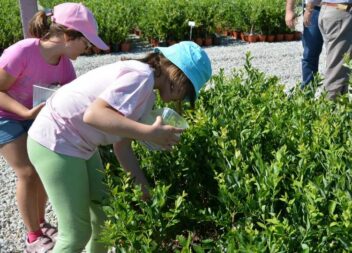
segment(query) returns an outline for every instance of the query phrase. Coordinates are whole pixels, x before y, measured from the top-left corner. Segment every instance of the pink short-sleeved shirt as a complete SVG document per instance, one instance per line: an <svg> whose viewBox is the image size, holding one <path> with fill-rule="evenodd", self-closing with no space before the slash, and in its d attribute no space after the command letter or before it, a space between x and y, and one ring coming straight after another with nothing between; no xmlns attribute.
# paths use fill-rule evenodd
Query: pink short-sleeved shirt
<svg viewBox="0 0 352 253"><path fill-rule="evenodd" d="M51 65L47 63L41 54L40 49L40 40L35 38L21 40L5 50L0 58L0 67L10 75L16 78L16 80L7 91L7 94L20 103L28 108L32 108L33 98L33 85L37 84L42 86L47 87L53 83L63 85L71 81L76 78L76 75L72 64L69 58L62 56L58 64L56 65ZM0 109L0 118L4 118L24 120L16 114Z"/></svg>
<svg viewBox="0 0 352 253"><path fill-rule="evenodd" d="M149 65L137 61L132 60L128 61L122 61L97 68L79 77L70 83L58 90L47 102L45 107L41 110L29 131L29 136L42 145L55 152L84 159L89 159L94 153L99 145L107 145L121 140L121 137L103 132L83 122L83 116L89 105L98 98L105 100L111 106L126 117L138 121L143 114L151 110L155 102L154 85L154 72Z"/></svg>

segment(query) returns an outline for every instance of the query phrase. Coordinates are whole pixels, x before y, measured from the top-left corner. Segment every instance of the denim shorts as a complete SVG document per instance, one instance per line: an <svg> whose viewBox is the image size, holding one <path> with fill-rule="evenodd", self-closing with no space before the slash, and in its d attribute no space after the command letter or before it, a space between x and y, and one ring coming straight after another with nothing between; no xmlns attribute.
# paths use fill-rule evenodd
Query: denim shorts
<svg viewBox="0 0 352 253"><path fill-rule="evenodd" d="M24 121L9 119L0 119L0 145L8 143L14 140L19 137L23 134L28 132L29 129L33 122L33 120L22 120Z"/></svg>

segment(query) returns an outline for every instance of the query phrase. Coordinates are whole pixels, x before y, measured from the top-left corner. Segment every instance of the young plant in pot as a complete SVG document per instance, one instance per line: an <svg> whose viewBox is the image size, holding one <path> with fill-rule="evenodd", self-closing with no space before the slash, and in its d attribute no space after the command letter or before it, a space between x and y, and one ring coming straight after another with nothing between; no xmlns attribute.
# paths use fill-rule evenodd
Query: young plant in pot
<svg viewBox="0 0 352 253"><path fill-rule="evenodd" d="M237 1L233 3L230 1L231 2L228 7L230 11L226 12L225 19L227 19L227 21L230 27L231 27L232 33L233 38L237 40L241 39L241 35L243 26L243 20L241 10L241 4L240 0L238 3Z"/></svg>
<svg viewBox="0 0 352 253"><path fill-rule="evenodd" d="M261 1L257 0L258 1L249 1L247 2L248 20L250 27L250 29L248 37L248 42L252 43L257 41L258 37L256 33L256 29L259 24L259 19L261 12L262 5Z"/></svg>
<svg viewBox="0 0 352 253"><path fill-rule="evenodd" d="M199 19L202 29L204 33L204 37L203 38L208 44L209 46L210 40L212 44L212 36L215 31L216 25L215 21L218 8L220 6L218 2L213 0L204 0L199 3L198 10Z"/></svg>
<svg viewBox="0 0 352 253"><path fill-rule="evenodd" d="M258 37L258 41L263 42L267 41L267 38L270 33L270 29L271 23L269 22L270 18L268 7L267 5L263 5L261 6L260 6L257 24L257 27L259 32Z"/></svg>
<svg viewBox="0 0 352 253"><path fill-rule="evenodd" d="M163 25L161 21L159 20L162 20L164 14L160 11L163 5L162 1L148 1L148 4L146 4L144 9L140 14L139 22L138 25L143 32L142 34L142 38L146 40L154 47L158 46L161 41L165 38L165 34L163 34Z"/></svg>

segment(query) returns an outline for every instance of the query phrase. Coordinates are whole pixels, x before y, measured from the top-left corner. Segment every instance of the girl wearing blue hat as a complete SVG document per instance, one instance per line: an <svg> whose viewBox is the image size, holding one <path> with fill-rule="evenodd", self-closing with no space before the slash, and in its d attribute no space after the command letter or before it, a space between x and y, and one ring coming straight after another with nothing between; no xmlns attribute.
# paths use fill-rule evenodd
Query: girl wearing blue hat
<svg viewBox="0 0 352 253"><path fill-rule="evenodd" d="M158 48L143 59L122 61L100 67L85 74L58 90L47 102L30 129L27 143L30 160L34 165L43 183L58 219L59 235L53 253L66 253L81 252L85 247L87 252L106 252L107 249L96 240L105 217L99 204L106 193L102 180L103 165L97 149L99 145L113 144L116 156L122 167L134 177L136 183L142 186L144 197L148 197L148 183L131 148L131 141L135 139L154 143L168 150L179 141L179 134L183 130L169 125L163 125L159 116L152 125L146 125L138 122L141 117L150 112L155 102L154 90L158 91L164 102L189 100L193 104L201 89L211 76L211 64L206 52L193 42L181 42L170 47Z"/></svg>

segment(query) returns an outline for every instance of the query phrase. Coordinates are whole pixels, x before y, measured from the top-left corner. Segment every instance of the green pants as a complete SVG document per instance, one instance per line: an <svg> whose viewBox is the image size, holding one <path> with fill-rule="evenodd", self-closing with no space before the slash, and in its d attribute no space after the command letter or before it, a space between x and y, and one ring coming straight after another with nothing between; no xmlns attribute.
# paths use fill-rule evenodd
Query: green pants
<svg viewBox="0 0 352 253"><path fill-rule="evenodd" d="M88 253L100 253L107 252L107 248L96 240L98 236L105 218L102 208L100 204L106 193L106 189L102 181L103 177L102 171L103 167L98 151L88 160L81 159L56 153L39 144L31 138L28 138L27 146L30 159L41 179L58 220L58 237L53 253L80 253L85 248Z"/></svg>

